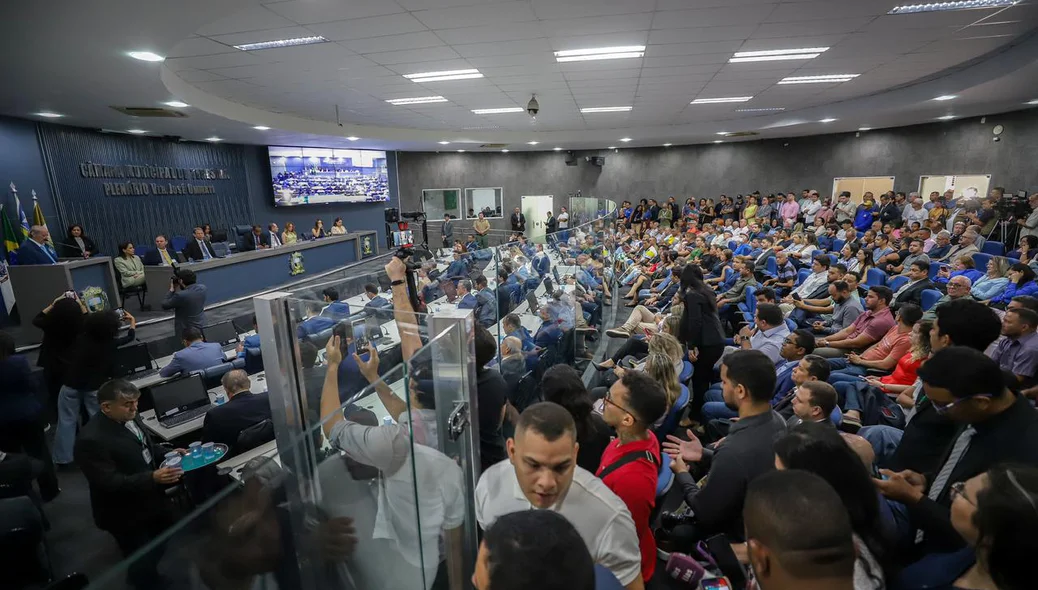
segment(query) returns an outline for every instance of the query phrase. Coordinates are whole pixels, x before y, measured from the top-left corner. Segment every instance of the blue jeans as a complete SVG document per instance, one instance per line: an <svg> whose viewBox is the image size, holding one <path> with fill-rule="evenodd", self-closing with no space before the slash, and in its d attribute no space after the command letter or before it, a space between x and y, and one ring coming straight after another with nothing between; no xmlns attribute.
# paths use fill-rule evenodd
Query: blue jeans
<svg viewBox="0 0 1038 590"><path fill-rule="evenodd" d="M72 462L79 414L81 405L85 405L88 414L91 418L98 413L99 409L96 390L79 390L63 385L58 395L58 418L52 450L52 459L55 464L67 464Z"/></svg>
<svg viewBox="0 0 1038 590"><path fill-rule="evenodd" d="M856 386L849 381L831 381L838 395L839 404L843 411L856 411L860 412L863 408L861 399Z"/></svg>
<svg viewBox="0 0 1038 590"><path fill-rule="evenodd" d="M702 421L705 423L715 419L730 419L738 416L737 411L733 410L727 406L723 400L723 394L720 385L715 385L708 389L704 397L705 402L701 410Z"/></svg>
<svg viewBox="0 0 1038 590"><path fill-rule="evenodd" d="M872 445L875 455L875 463L880 467L885 467L895 452L899 445L904 431L887 425L873 425L861 428L858 434L863 437Z"/></svg>
<svg viewBox="0 0 1038 590"><path fill-rule="evenodd" d="M840 381L857 380L856 376L865 376L867 370L862 366L850 364L846 358L830 358L826 360L830 363L830 370L834 372L830 374L829 382L834 383ZM835 381L833 377L838 374L842 374Z"/></svg>

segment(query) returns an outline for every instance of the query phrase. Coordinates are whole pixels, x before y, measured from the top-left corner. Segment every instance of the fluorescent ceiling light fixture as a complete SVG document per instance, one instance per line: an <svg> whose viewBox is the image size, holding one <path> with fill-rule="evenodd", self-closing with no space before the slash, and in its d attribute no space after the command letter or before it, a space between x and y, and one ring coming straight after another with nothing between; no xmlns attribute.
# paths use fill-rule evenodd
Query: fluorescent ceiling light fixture
<svg viewBox="0 0 1038 590"><path fill-rule="evenodd" d="M437 142L441 145L447 145L451 142L447 141L439 141L441 142Z"/></svg>
<svg viewBox="0 0 1038 590"><path fill-rule="evenodd" d="M783 107L769 107L767 108L754 108L740 109L736 109L735 112L774 112L783 111L786 109Z"/></svg>
<svg viewBox="0 0 1038 590"><path fill-rule="evenodd" d="M563 149L560 147L557 147L553 148L553 151L560 151Z"/></svg>
<svg viewBox="0 0 1038 590"><path fill-rule="evenodd" d="M857 130L860 131L869 131L873 129L870 127L861 127Z"/></svg>
<svg viewBox="0 0 1038 590"><path fill-rule="evenodd" d="M732 103L746 102L754 98L751 96L741 96L739 97L727 97L705 98L698 98L689 103L693 105L700 104L709 104Z"/></svg>
<svg viewBox="0 0 1038 590"><path fill-rule="evenodd" d="M465 69L463 70L437 71L404 75L404 77L417 83L471 79L482 78L483 74L476 69Z"/></svg>
<svg viewBox="0 0 1038 590"><path fill-rule="evenodd" d="M501 152L504 153L509 153L509 150L507 149L502 149Z"/></svg>
<svg viewBox="0 0 1038 590"><path fill-rule="evenodd" d="M216 136L213 136L206 138L206 141L213 142L217 142L222 141L222 139Z"/></svg>
<svg viewBox="0 0 1038 590"><path fill-rule="evenodd" d="M717 132L716 135L723 136L727 136L729 132L725 131L721 131L723 132Z"/></svg>
<svg viewBox="0 0 1038 590"><path fill-rule="evenodd" d="M526 143L529 145L537 145L540 143L537 141L530 141Z"/></svg>
<svg viewBox="0 0 1038 590"><path fill-rule="evenodd" d="M714 140L713 143L718 144L723 143L723 140Z"/></svg>
<svg viewBox="0 0 1038 590"><path fill-rule="evenodd" d="M149 51L132 51L127 54L133 58L138 60L150 62L160 62L164 61L165 57Z"/></svg>
<svg viewBox="0 0 1038 590"><path fill-rule="evenodd" d="M830 123L835 121L838 119L832 118L826 118L819 121L821 123Z"/></svg>
<svg viewBox="0 0 1038 590"><path fill-rule="evenodd" d="M268 126L264 126L260 125L256 126L252 127L256 130L265 131L272 129Z"/></svg>
<svg viewBox="0 0 1038 590"><path fill-rule="evenodd" d="M615 146L610 146L606 149L614 150L618 148Z"/></svg>
<svg viewBox="0 0 1038 590"><path fill-rule="evenodd" d="M65 116L58 113L47 111L36 112L35 115L46 118L60 118Z"/></svg>
<svg viewBox="0 0 1038 590"><path fill-rule="evenodd" d="M625 138L621 138L619 141L626 143L632 141L632 138L626 137Z"/></svg>
<svg viewBox="0 0 1038 590"><path fill-rule="evenodd" d="M666 143L661 145L663 145L663 147L669 147L673 145L670 143Z"/></svg>
<svg viewBox="0 0 1038 590"><path fill-rule="evenodd" d="M360 139L359 137L355 136L347 136L345 139L352 142L352 141L356 141Z"/></svg>
<svg viewBox="0 0 1038 590"><path fill-rule="evenodd" d="M956 96L958 95L943 95L941 96L936 97L932 100L939 101L945 101L952 100L958 97Z"/></svg>
<svg viewBox="0 0 1038 590"><path fill-rule="evenodd" d="M276 40L236 45L233 46L239 50L246 51L259 50L277 48L297 46L322 43L328 40L321 36L302 37Z"/></svg>
<svg viewBox="0 0 1038 590"><path fill-rule="evenodd" d="M898 14L906 14L928 12L935 12L959 10L1009 7L1018 4L1021 0L958 0L954 1L934 3L902 5L894 7L887 14L893 15Z"/></svg>
<svg viewBox="0 0 1038 590"><path fill-rule="evenodd" d="M1038 99L1034 99L1023 104L1030 105L1038 105Z"/></svg>
<svg viewBox="0 0 1038 590"><path fill-rule="evenodd" d="M628 112L632 110L633 106L615 106L613 107L595 107L581 108L580 112L585 114L590 113L599 113L622 112Z"/></svg>
<svg viewBox="0 0 1038 590"><path fill-rule="evenodd" d="M612 47L593 48L558 51L554 52L557 62L566 62L599 60L633 58L639 58L644 56L645 46L616 46Z"/></svg>
<svg viewBox="0 0 1038 590"><path fill-rule="evenodd" d="M167 106L174 108L186 108L190 106L186 103L179 101L173 100L175 101L168 101L164 103Z"/></svg>
<svg viewBox="0 0 1038 590"><path fill-rule="evenodd" d="M396 106L417 104L438 103L447 102L447 99L442 96L429 96L425 97L403 98L386 100L386 102Z"/></svg>
<svg viewBox="0 0 1038 590"><path fill-rule="evenodd" d="M800 59L813 59L829 49L828 47L815 47L811 48L804 48L780 50L749 51L741 52L736 52L728 63L758 62L756 61L774 61Z"/></svg>
<svg viewBox="0 0 1038 590"><path fill-rule="evenodd" d="M955 116L953 115L944 115L946 116L937 117L938 120L951 120L955 118Z"/></svg>
<svg viewBox="0 0 1038 590"><path fill-rule="evenodd" d="M834 74L830 75L807 76L789 77L784 78L777 83L779 84L796 84L819 83L839 83L851 80L859 76L859 74Z"/></svg>
<svg viewBox="0 0 1038 590"><path fill-rule="evenodd" d="M518 107L504 107L500 108L473 109L472 112L478 115L500 114L513 113L520 113L525 111L525 109Z"/></svg>
<svg viewBox="0 0 1038 590"><path fill-rule="evenodd" d="M457 152L459 153L463 153L467 150L462 149L458 149Z"/></svg>
<svg viewBox="0 0 1038 590"><path fill-rule="evenodd" d="M131 129L127 130L127 134L128 133L137 135L146 133L146 131L141 129Z"/></svg>

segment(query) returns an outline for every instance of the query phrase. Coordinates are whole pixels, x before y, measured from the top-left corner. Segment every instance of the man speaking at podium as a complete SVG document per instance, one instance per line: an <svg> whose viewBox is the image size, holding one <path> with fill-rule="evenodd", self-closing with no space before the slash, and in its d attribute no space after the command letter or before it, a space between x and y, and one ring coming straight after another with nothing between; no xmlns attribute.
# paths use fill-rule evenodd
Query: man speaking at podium
<svg viewBox="0 0 1038 590"><path fill-rule="evenodd" d="M58 257L55 251L51 245L47 243L49 236L49 230L44 226L35 225L30 228L29 238L16 250L17 262L18 265L47 265L57 263Z"/></svg>

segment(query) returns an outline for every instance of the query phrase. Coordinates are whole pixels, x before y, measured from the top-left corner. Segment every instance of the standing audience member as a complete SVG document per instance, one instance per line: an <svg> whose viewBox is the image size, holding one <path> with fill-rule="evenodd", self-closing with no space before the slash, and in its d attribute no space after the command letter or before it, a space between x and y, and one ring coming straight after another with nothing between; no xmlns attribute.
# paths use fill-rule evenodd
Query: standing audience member
<svg viewBox="0 0 1038 590"><path fill-rule="evenodd" d="M65 242L59 244L60 257L73 258L88 258L97 254L98 249L94 241L85 234L81 225L74 224L68 227Z"/></svg>
<svg viewBox="0 0 1038 590"><path fill-rule="evenodd" d="M569 412L575 424L576 438L579 448L576 461L578 466L592 473L597 471L604 453L611 441L612 432L602 416L593 411L593 402L580 376L572 366L560 364L547 369L541 381L541 389L544 400L558 404Z"/></svg>
<svg viewBox="0 0 1038 590"><path fill-rule="evenodd" d="M0 332L0 406L0 453L23 453L43 464L37 480L42 498L46 502L57 496L60 490L45 438L42 410L29 364L25 356L16 353L14 337L5 332Z"/></svg>
<svg viewBox="0 0 1038 590"><path fill-rule="evenodd" d="M617 431L617 438L611 442L602 456L596 475L626 504L637 530L641 555L641 573L643 581L650 581L654 574L657 560L656 545L650 521L655 502L660 459L659 444L652 431L653 424L663 416L668 406L663 388L644 372L628 371L610 389L606 396L603 417L606 423Z"/></svg>
<svg viewBox="0 0 1038 590"><path fill-rule="evenodd" d="M180 335L189 327L201 329L206 321L205 308L207 289L205 285L198 284L196 274L191 269L180 269L171 279L169 291L161 306L164 310L174 309L174 333Z"/></svg>
<svg viewBox="0 0 1038 590"><path fill-rule="evenodd" d="M641 575L641 557L636 529L627 507L599 478L576 464L577 452L576 428L571 415L559 405L547 401L529 406L520 416L514 438L507 441L509 460L498 463L482 474L477 485L475 503L476 519L485 532L502 516L532 509L551 510L568 519L576 528L596 563L608 568L628 590L640 590L645 587Z"/></svg>
<svg viewBox="0 0 1038 590"><path fill-rule="evenodd" d="M144 546L152 544L152 548L143 555L134 556L127 569L127 581L134 588L144 590L160 587L161 581L157 568L164 549L165 541L155 542L175 519L165 493L167 487L181 480L181 468L157 467L167 451L155 443L139 418L138 411L139 390L126 380L116 379L104 383L96 393L101 412L84 427L75 444L75 456L89 485L92 513L96 525L114 536L124 558L129 558Z"/></svg>
<svg viewBox="0 0 1038 590"><path fill-rule="evenodd" d="M856 553L851 522L840 496L824 479L812 473L798 470L786 470L763 475L750 484L742 514L746 524L745 533L748 559L758 587L762 590L857 590L855 579Z"/></svg>
<svg viewBox="0 0 1038 590"><path fill-rule="evenodd" d="M37 366L42 367L47 387L47 420L53 423L57 417L57 401L60 390L64 383L65 372L71 361L70 356L82 329L86 312L85 307L73 290L57 297L53 302L38 313L32 321L34 326L43 331L37 359Z"/></svg>
<svg viewBox="0 0 1038 590"><path fill-rule="evenodd" d="M678 339L688 348L688 360L693 363L691 415L697 415L704 402L706 392L711 382L713 368L724 352L724 335L717 309L716 298L713 292L704 282L702 271L698 266L690 264L683 269L681 276L681 295L684 307Z"/></svg>
<svg viewBox="0 0 1038 590"><path fill-rule="evenodd" d="M116 348L135 340L136 319L126 311L122 319L112 309L90 313L84 320L83 332L79 337L70 355L70 361L64 372L64 383L58 398L58 422L53 443L52 456L55 464L64 465L72 462L76 431L81 408L84 407L91 418L98 412L97 390L106 382L114 376ZM122 321L127 321L130 327L124 335L118 336Z"/></svg>

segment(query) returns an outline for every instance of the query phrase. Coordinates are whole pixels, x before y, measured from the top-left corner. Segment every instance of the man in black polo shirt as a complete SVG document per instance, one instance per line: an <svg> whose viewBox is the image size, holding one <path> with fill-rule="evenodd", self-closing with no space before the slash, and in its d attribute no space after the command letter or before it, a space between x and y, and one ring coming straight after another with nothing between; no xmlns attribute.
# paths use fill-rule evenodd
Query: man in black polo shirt
<svg viewBox="0 0 1038 590"><path fill-rule="evenodd" d="M742 540L744 533L741 513L747 485L758 475L774 469L773 443L777 435L785 432L785 422L780 415L773 411L770 402L774 392L776 377L774 362L758 350L739 350L725 356L722 362L721 373L724 402L738 410L739 420L731 425L728 436L714 450L706 449L690 430L686 432L690 440L684 441L670 434L662 446L672 459L671 468L675 471L677 484L681 484L686 502L693 512L692 527L680 526L675 528L673 536L678 547L723 532L732 540ZM710 473L706 483L701 489L690 474L687 463L694 463Z"/></svg>
<svg viewBox="0 0 1038 590"><path fill-rule="evenodd" d="M1006 379L997 363L979 351L966 347L949 347L934 354L918 371L924 391L935 410L961 426L935 470L925 474L906 469L898 472L880 470L889 480L875 480L880 490L887 498L904 504L907 508L910 527L899 526L901 540L921 543L925 553L951 551L962 547L965 543L951 523L952 484L965 481L1000 463L1009 463L1038 466L1038 414L1025 397L1016 395L1005 386Z"/></svg>

